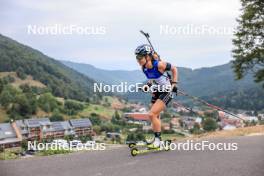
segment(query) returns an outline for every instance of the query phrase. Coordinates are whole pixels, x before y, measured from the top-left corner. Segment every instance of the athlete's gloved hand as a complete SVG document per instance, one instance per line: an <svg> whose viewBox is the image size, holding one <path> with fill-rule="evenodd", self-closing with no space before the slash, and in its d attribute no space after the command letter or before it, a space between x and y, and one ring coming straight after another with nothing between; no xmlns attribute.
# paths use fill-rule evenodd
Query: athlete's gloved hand
<svg viewBox="0 0 264 176"><path fill-rule="evenodd" d="M142 91L146 92L150 90L149 89L152 85L152 83L151 82L147 82L147 84L146 84L142 87Z"/></svg>
<svg viewBox="0 0 264 176"><path fill-rule="evenodd" d="M172 93L173 91L176 95L177 97L178 89L176 84L172 84Z"/></svg>
<svg viewBox="0 0 264 176"><path fill-rule="evenodd" d="M149 80L149 82L147 82L147 84L150 88L152 85L152 84Z"/></svg>

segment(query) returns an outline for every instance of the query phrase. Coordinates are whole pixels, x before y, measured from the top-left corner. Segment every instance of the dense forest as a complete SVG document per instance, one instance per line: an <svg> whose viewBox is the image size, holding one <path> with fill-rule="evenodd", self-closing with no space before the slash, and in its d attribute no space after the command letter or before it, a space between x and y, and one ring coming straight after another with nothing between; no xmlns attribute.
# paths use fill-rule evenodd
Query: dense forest
<svg viewBox="0 0 264 176"><path fill-rule="evenodd" d="M249 89L236 90L225 93L227 92L218 93L217 95L208 97L204 97L204 99L208 101L224 108L242 109L244 110L259 111L264 110L264 92L262 88L260 87L261 88Z"/></svg>
<svg viewBox="0 0 264 176"><path fill-rule="evenodd" d="M37 80L46 85L49 90L51 90L52 94L59 97L69 98L84 101L89 101L89 97L90 98L94 96L93 91L93 80L67 67L61 63L45 55L38 51L17 42L2 35L0 35L0 72L16 72L18 76L22 79L24 79L26 75L31 75L35 81Z"/></svg>

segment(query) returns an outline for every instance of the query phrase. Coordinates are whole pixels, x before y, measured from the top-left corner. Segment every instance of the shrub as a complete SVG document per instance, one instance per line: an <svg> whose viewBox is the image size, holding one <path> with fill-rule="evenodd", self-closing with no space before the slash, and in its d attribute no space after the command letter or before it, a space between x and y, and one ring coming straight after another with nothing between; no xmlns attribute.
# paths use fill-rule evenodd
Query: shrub
<svg viewBox="0 0 264 176"><path fill-rule="evenodd" d="M206 131L215 131L216 130L218 126L215 120L211 118L206 118L203 123L203 129Z"/></svg>

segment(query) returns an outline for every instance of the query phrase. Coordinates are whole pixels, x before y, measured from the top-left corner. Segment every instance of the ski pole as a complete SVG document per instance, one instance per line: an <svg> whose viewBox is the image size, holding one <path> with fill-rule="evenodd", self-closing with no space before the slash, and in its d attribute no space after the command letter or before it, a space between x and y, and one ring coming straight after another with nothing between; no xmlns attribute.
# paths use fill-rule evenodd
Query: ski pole
<svg viewBox="0 0 264 176"><path fill-rule="evenodd" d="M207 106L217 110L222 111L239 119L243 121L244 123L245 121L245 120L238 116L226 110L215 105L209 103L204 100L194 96L188 94L180 90L178 90L179 93L190 98L203 104L207 105Z"/></svg>

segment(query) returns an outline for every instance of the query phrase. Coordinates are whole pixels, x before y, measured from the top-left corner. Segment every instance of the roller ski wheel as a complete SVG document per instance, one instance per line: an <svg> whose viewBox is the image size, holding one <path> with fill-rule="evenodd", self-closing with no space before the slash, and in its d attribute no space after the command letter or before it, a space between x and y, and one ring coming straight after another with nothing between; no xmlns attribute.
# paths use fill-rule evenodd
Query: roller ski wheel
<svg viewBox="0 0 264 176"><path fill-rule="evenodd" d="M136 143L129 143L128 146L130 148L134 148L136 145Z"/></svg>
<svg viewBox="0 0 264 176"><path fill-rule="evenodd" d="M138 153L139 152L137 148L132 148L131 150L131 154L134 158Z"/></svg>

